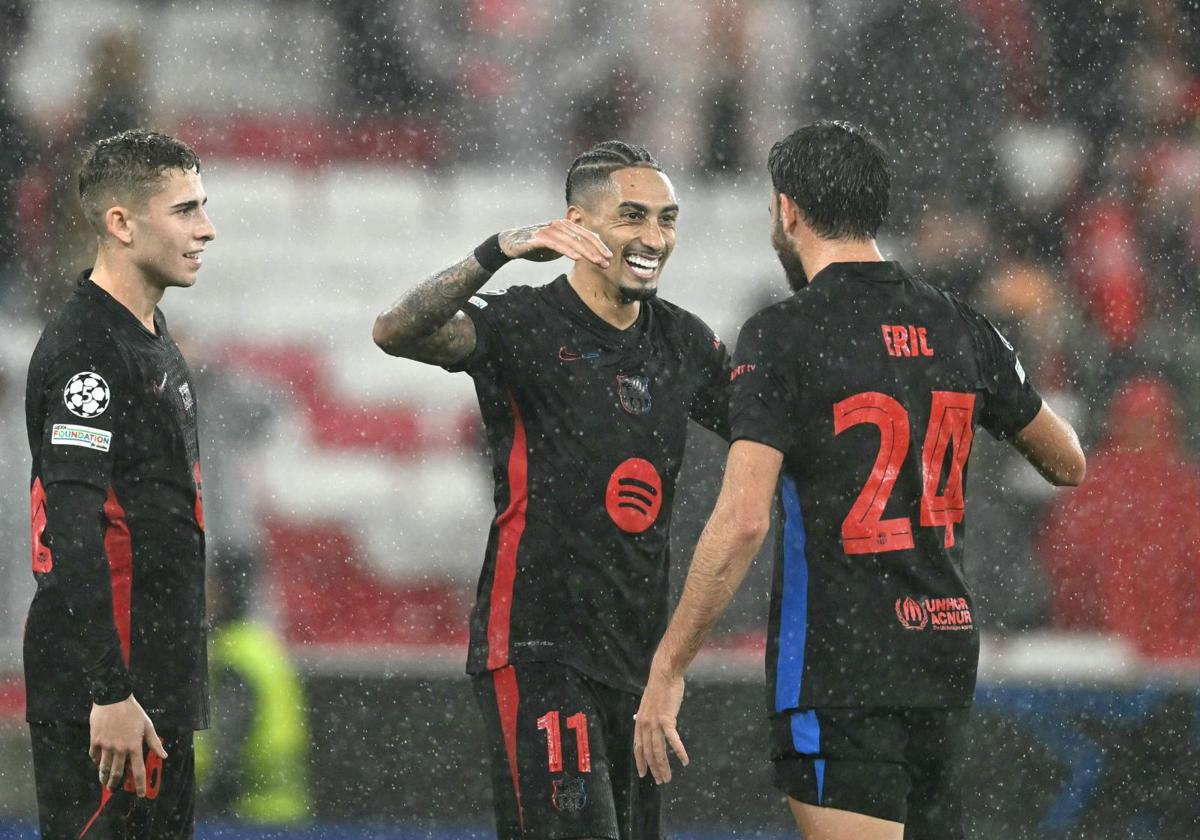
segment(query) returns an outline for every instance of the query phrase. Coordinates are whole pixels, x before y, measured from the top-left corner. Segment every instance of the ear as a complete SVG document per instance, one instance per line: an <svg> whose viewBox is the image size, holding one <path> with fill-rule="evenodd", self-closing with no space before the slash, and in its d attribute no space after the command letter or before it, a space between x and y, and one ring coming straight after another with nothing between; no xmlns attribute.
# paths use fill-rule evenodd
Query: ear
<svg viewBox="0 0 1200 840"><path fill-rule="evenodd" d="M798 207L794 201L784 193L778 193L779 209L779 218L784 231L789 234L795 234L797 224L800 220L800 213Z"/></svg>
<svg viewBox="0 0 1200 840"><path fill-rule="evenodd" d="M584 212L578 205L570 205L567 209L565 216L567 220L575 224L581 224L584 217Z"/></svg>
<svg viewBox="0 0 1200 840"><path fill-rule="evenodd" d="M116 205L108 209L104 215L104 222L107 233L125 245L131 244L133 236L133 225L132 214L127 207Z"/></svg>

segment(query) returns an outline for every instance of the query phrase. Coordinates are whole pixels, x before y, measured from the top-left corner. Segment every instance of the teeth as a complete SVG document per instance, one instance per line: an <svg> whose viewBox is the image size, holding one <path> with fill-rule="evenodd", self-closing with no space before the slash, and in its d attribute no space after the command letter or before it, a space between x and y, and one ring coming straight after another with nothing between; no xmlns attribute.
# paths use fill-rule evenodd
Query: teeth
<svg viewBox="0 0 1200 840"><path fill-rule="evenodd" d="M654 270L659 266L660 258L650 258L634 255L628 255L626 258L627 262L636 267L648 270Z"/></svg>

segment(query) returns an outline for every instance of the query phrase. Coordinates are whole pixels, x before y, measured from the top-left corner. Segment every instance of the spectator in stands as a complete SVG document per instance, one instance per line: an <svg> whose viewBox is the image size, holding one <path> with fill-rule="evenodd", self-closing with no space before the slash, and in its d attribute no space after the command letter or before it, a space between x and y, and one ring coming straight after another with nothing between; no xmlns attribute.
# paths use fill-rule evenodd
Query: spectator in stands
<svg viewBox="0 0 1200 840"><path fill-rule="evenodd" d="M88 228L80 211L74 181L66 174L77 171L77 164L71 159L77 150L97 140L146 123L147 108L142 69L143 48L132 34L114 30L101 34L91 47L87 89L73 112L74 122L62 127L51 144L50 157L56 160L49 169L55 174L48 206L49 245L46 264L35 294L34 307L43 315L56 311L71 294L80 267L88 264L95 246L95 233Z"/></svg>
<svg viewBox="0 0 1200 840"><path fill-rule="evenodd" d="M1041 537L1042 554L1054 587L1054 623L1063 629L1108 631L1124 636L1144 655L1157 658L1200 658L1200 471L1179 443L1179 417L1175 390L1162 379L1146 376L1133 379L1119 392L1110 412L1107 439L1089 461L1089 475L1076 492L1060 496L1050 513Z"/></svg>
<svg viewBox="0 0 1200 840"><path fill-rule="evenodd" d="M953 4L936 0L885 0L860 7L870 18L846 47L819 61L810 73L809 106L816 116L834 114L869 127L906 167L898 172L889 219L889 232L911 231L924 196L932 193L956 195L973 205L984 205L993 191L992 133L1006 109L1002 78L993 50L986 44L980 29Z"/></svg>

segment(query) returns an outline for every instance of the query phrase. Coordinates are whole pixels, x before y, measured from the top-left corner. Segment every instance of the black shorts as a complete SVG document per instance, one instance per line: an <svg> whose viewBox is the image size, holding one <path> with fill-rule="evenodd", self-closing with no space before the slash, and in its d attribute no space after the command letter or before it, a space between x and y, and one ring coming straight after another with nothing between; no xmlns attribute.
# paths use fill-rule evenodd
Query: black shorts
<svg viewBox="0 0 1200 840"><path fill-rule="evenodd" d="M649 773L643 780L638 777L632 751L634 717L640 701L639 696L598 683L568 666L555 663L516 664L472 678L483 715L492 757L493 798L499 839L608 838L615 840L656 840L661 837L661 794Z"/></svg>
<svg viewBox="0 0 1200 840"><path fill-rule="evenodd" d="M827 708L798 711L772 719L771 743L775 787L799 802L849 811L905 824L905 840L932 838L947 840L963 837L960 766L969 708L931 709L884 708L857 709Z"/></svg>
<svg viewBox="0 0 1200 840"><path fill-rule="evenodd" d="M45 840L76 840L85 829L84 840L190 840L194 833L194 761L192 732L159 732L168 757L162 764L156 797L140 799L120 786L104 804L97 769L89 757L90 731L85 724L30 724L30 728L41 837Z"/></svg>

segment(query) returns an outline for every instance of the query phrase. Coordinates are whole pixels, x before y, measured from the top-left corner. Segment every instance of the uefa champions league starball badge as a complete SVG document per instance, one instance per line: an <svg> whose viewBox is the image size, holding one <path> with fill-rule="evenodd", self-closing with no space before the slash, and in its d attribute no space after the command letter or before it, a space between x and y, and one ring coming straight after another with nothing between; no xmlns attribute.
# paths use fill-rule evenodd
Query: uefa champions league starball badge
<svg viewBox="0 0 1200 840"><path fill-rule="evenodd" d="M86 419L97 417L105 412L110 402L110 391L106 382L100 375L93 372L80 372L71 377L64 390L64 401L66 406L74 415Z"/></svg>

